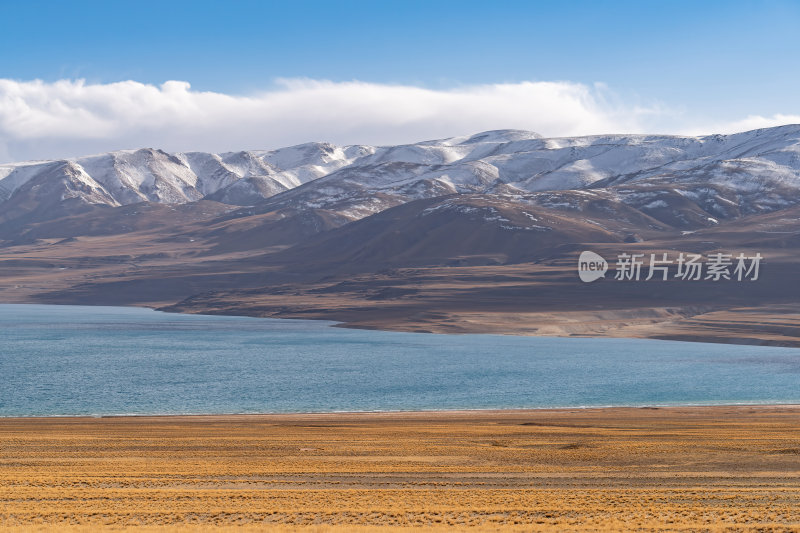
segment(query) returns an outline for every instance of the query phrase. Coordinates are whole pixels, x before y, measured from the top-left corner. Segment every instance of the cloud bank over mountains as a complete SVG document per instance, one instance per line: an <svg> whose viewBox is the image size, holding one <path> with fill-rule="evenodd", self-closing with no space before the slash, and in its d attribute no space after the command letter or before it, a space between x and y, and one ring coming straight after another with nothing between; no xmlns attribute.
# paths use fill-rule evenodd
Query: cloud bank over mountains
<svg viewBox="0 0 800 533"><path fill-rule="evenodd" d="M618 133L724 133L800 121L799 116L779 115L772 117L751 116L726 124L712 125L710 130L702 130L694 123L664 131L658 124L675 123L675 114L659 105L643 106L623 102L601 83L593 86L569 82L527 82L475 85L446 89L359 82L338 82L303 79L278 80L274 89L245 96L193 90L188 82L168 81L159 86L132 81L92 84L79 79L50 82L0 79L0 162L69 157L127 148L156 147L172 151L215 151L274 148L311 141L328 141L340 144L400 144L496 129L521 129L535 131L547 137Z"/></svg>

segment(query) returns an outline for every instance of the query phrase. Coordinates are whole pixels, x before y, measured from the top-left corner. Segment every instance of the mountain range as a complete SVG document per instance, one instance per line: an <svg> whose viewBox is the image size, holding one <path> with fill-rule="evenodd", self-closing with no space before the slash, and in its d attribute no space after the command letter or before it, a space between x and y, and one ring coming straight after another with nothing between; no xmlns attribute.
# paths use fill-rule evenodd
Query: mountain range
<svg viewBox="0 0 800 533"><path fill-rule="evenodd" d="M0 164L0 300L145 305L173 310L334 319L353 326L408 330L542 334L611 334L735 342L795 343L800 339L795 272L800 241L800 125L789 125L735 134L695 137L634 135L546 138L528 131L503 130L397 146L340 146L318 142L267 151L170 153L150 148L51 161ZM604 280L587 287L575 276L576 255L586 248L612 256L629 251L669 253L762 252L766 257L764 278L746 287L672 281L635 285ZM750 320L751 326L721 327Z"/></svg>

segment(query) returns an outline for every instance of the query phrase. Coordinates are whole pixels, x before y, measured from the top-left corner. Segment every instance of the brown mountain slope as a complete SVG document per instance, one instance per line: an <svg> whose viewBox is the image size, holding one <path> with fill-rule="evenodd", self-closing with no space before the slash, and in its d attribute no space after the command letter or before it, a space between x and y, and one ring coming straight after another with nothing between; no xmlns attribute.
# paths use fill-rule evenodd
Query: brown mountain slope
<svg viewBox="0 0 800 533"><path fill-rule="evenodd" d="M622 243L641 229L654 234L654 228L665 229L663 224L623 204L615 203L612 209L603 202L577 213L541 207L511 196L502 196L474 194L447 196L410 202L313 237L275 256L274 260L326 273L365 272L397 267L495 265L537 261L559 254L581 242Z"/></svg>
<svg viewBox="0 0 800 533"><path fill-rule="evenodd" d="M353 222L327 218L329 224L300 226L294 218L273 213L258 214L212 202L191 203L180 207L142 204L116 208L99 208L30 226L0 249L0 298L6 302L143 305L187 312L248 314L258 316L321 318L342 321L352 326L413 331L632 336L793 345L800 344L800 285L795 281L800 268L800 208L792 207L768 214L711 223L701 219L690 229L676 229L646 212L616 200L609 194L566 191L536 195L459 195L414 201ZM758 282L674 280L674 265L668 281L617 281L609 271L605 279L588 284L577 279L577 256L583 249L596 251L613 263L619 253L701 253L761 253L765 259ZM325 221L326 211L303 212L309 220Z"/></svg>

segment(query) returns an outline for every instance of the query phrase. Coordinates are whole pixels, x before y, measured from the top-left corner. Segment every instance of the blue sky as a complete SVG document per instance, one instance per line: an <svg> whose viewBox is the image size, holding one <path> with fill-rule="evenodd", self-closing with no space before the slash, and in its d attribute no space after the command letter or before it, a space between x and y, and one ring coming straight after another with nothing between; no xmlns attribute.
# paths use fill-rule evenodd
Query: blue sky
<svg viewBox="0 0 800 533"><path fill-rule="evenodd" d="M623 1L521 2L417 1L353 2L213 2L198 0L190 2L0 2L0 78L17 82L85 79L87 85L105 85L129 79L156 88L169 79L190 82L192 91L247 97L284 88L280 79L324 80L447 91L498 84L561 82L589 89L592 104L614 114L640 113L635 121L610 120L607 126L675 133L761 123L746 117L760 117L765 126L800 114L800 2L775 1L631 2ZM20 151L23 136L0 127L0 139L8 158ZM545 134L597 133L576 127L541 132ZM5 122L29 123L15 114ZM3 117L3 99L0 91L0 124Z"/></svg>

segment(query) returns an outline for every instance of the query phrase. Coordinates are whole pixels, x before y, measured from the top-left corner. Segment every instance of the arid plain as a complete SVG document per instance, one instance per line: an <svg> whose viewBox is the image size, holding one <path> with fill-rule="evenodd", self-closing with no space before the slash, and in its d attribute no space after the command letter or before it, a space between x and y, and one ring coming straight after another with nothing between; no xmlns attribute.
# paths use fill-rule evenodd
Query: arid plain
<svg viewBox="0 0 800 533"><path fill-rule="evenodd" d="M499 531L800 531L800 408L789 406L638 408L509 411L170 417L0 419L0 529L15 531L92 531L98 528L156 530L380 531L400 528Z"/></svg>

